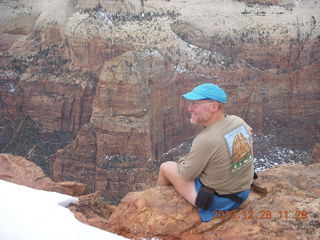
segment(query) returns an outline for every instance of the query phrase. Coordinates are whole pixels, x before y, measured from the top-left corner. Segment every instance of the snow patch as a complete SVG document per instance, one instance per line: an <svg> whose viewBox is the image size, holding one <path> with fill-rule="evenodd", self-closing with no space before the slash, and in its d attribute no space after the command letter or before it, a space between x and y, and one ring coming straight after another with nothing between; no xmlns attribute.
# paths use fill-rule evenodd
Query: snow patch
<svg viewBox="0 0 320 240"><path fill-rule="evenodd" d="M0 180L0 188L2 193L0 199L0 239L7 240L86 240L90 239L95 240L123 240L128 239L123 237L82 223L76 219L71 211L66 207L78 200L77 198L59 193L33 189L31 188Z"/></svg>

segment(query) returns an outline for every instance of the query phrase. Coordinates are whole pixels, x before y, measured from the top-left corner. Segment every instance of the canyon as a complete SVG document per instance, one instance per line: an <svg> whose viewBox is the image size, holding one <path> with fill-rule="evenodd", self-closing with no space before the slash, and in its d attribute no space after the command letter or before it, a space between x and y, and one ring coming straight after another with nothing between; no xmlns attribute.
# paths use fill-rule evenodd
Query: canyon
<svg viewBox="0 0 320 240"><path fill-rule="evenodd" d="M310 153L315 143L319 142L320 92L320 9L318 1L268 0L246 1L217 0L171 1L150 0L146 1L126 0L122 1L90 0L49 1L5 0L0 3L0 151L24 156L40 165L54 181L76 181L86 184L90 192L101 191L105 199L113 203L119 202L128 192L145 189L154 185L159 164L163 161L176 158L188 151L181 143L192 139L200 129L190 125L186 102L180 96L200 83L211 82L220 85L228 93L227 113L241 116L252 126L257 137L255 151L257 156L275 146Z"/></svg>

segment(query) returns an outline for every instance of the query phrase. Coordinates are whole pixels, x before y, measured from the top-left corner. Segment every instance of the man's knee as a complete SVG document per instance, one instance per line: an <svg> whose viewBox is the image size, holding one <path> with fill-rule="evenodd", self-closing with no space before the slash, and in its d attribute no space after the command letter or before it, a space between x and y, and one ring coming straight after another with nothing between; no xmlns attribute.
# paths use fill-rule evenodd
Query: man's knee
<svg viewBox="0 0 320 240"><path fill-rule="evenodd" d="M162 163L160 167L160 175L165 177L171 184L176 185L174 184L179 184L186 181L179 173L178 170L178 164L175 162L171 161L167 161L167 162Z"/></svg>
<svg viewBox="0 0 320 240"><path fill-rule="evenodd" d="M178 170L177 163L172 161L169 161L165 162L160 165L159 174L159 182L165 185L175 185L176 182L180 180L181 176L179 175Z"/></svg>
<svg viewBox="0 0 320 240"><path fill-rule="evenodd" d="M165 162L160 165L159 178L158 185L168 185L168 183L172 184L179 193L192 204L194 205L196 194L194 183L193 181L188 181L183 179L183 178L178 172L178 170L177 163L172 161L168 161L166 162Z"/></svg>
<svg viewBox="0 0 320 240"><path fill-rule="evenodd" d="M164 162L160 165L159 172L159 176L157 184L159 186L168 186L173 184L172 181L172 172L176 171L175 169L177 168L176 163L171 161L167 161L169 162Z"/></svg>
<svg viewBox="0 0 320 240"><path fill-rule="evenodd" d="M173 171L177 170L177 163L172 161L166 161L168 162L163 162L160 166L160 172L164 172Z"/></svg>

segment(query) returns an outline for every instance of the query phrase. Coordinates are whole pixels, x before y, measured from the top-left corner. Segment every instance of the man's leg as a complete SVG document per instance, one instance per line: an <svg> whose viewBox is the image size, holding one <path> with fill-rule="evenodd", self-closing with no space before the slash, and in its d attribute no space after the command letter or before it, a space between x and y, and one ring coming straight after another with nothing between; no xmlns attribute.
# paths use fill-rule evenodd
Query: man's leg
<svg viewBox="0 0 320 240"><path fill-rule="evenodd" d="M173 185L178 193L184 197L190 203L195 206L195 201L197 193L196 192L195 188L194 181L189 181L185 180L179 175L176 162L169 161L161 164L159 172L158 186L166 186Z"/></svg>

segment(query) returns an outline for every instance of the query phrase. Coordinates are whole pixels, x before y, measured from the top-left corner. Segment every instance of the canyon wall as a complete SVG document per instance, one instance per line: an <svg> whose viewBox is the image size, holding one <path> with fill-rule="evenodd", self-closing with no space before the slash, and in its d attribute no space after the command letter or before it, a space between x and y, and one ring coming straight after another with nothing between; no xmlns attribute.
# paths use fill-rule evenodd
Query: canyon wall
<svg viewBox="0 0 320 240"><path fill-rule="evenodd" d="M189 125L186 101L179 96L201 83L211 82L221 85L228 94L227 113L242 116L253 128L255 133L268 139L257 143L255 148L257 153L268 150L272 145L309 151L319 139L320 54L319 5L317 1L223 1L198 0L194 1L162 1L158 0L138 1L61 1L49 2L20 0L1 2L0 47L0 97L1 151L7 152L19 135L21 119L30 118L40 131L41 140L50 141L49 133L74 133L77 137L70 144L57 151L51 151L46 157L50 174L54 181L76 180L87 184L90 190L102 191L106 199L115 202L133 189L143 189L155 182L159 163L163 160L163 154L195 135L200 129ZM27 145L25 156L30 156L38 144ZM31 138L27 134L24 139Z"/></svg>

